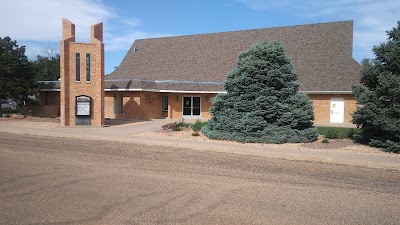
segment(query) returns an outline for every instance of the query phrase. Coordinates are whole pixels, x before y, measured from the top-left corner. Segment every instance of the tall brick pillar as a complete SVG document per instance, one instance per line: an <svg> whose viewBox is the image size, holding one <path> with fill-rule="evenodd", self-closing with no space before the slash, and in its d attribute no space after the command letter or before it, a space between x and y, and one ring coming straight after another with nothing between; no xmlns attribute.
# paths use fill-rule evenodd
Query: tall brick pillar
<svg viewBox="0 0 400 225"><path fill-rule="evenodd" d="M60 74L61 82L60 86L61 90L60 102L61 114L61 126L72 126L84 124L88 124L96 126L100 126L104 125L104 57L103 30L103 23L96 24L91 27L91 43L79 43L75 42L75 25L66 19L62 19L62 39L60 45ZM81 100L87 101L82 103Z"/></svg>

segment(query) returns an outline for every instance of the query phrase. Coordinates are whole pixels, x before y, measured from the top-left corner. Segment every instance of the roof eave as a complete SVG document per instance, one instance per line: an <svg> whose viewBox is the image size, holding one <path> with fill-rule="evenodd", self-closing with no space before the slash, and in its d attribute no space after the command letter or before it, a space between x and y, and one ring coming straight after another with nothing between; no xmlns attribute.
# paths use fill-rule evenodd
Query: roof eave
<svg viewBox="0 0 400 225"><path fill-rule="evenodd" d="M167 90L147 89L138 88L122 89L113 89L107 88L103 90L108 92L113 91L137 91L152 92L167 93L171 92L172 93L209 93L211 94L216 93L214 94L223 93L228 93L225 91L211 91L191 90ZM311 94L352 94L352 91L299 91L300 93ZM60 91L60 89L41 89L41 91Z"/></svg>

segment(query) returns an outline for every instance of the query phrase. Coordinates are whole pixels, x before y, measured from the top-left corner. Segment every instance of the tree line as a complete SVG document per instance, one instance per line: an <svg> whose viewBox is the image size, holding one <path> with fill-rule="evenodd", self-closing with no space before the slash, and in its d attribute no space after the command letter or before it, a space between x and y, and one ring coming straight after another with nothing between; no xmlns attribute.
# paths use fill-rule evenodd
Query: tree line
<svg viewBox="0 0 400 225"><path fill-rule="evenodd" d="M44 55L37 55L34 60L29 60L25 53L25 46L19 46L16 41L7 36L8 37L0 38L0 103L4 102L8 99L12 99L19 104L23 102L27 104L32 103L32 99L28 96L36 95L39 89L39 85L38 81L58 80L60 76L60 57L53 48L48 48L44 49Z"/></svg>

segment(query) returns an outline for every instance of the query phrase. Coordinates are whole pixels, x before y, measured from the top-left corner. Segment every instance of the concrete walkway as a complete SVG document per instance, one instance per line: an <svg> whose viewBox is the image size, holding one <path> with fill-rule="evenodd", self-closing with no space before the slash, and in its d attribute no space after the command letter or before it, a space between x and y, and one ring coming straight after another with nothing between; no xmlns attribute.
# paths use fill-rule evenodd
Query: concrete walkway
<svg viewBox="0 0 400 225"><path fill-rule="evenodd" d="M281 146L277 148L263 146L257 146L231 142L208 142L199 140L173 139L138 136L138 134L161 129L161 125L176 121L174 120L159 119L161 120L144 121L120 126L102 127L77 127L35 128L0 126L0 132L58 137L86 139L89 140L115 141L139 144L174 147L181 148L188 148L203 151L210 151L234 154L257 156L280 159L319 162L324 163L341 164L355 166L400 170L400 154L385 154L363 153L352 151L326 150L282 148Z"/></svg>

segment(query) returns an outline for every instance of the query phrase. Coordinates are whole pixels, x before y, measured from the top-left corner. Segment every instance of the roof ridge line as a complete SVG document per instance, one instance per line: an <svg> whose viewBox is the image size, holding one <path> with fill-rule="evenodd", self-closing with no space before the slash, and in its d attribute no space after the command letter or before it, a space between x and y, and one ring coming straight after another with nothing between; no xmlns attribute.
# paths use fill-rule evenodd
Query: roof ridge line
<svg viewBox="0 0 400 225"><path fill-rule="evenodd" d="M331 24L347 22L353 22L354 24L354 20L342 20L340 21L320 22L316 23L306 24L299 24L282 26L266 27L262 27L249 29L235 30L222 31L216 32L203 33L185 34L180 35L168 36L155 37L147 38L135 39L134 42L143 40L162 39L170 38L185 37L192 36L211 35L227 33L232 33L249 31L253 31L271 29L277 29L294 27L305 26L309 26L325 24ZM133 43L131 47L135 44Z"/></svg>

